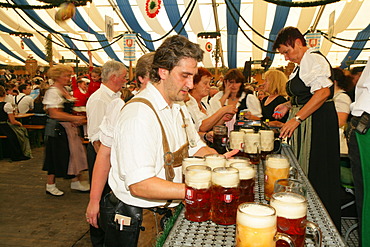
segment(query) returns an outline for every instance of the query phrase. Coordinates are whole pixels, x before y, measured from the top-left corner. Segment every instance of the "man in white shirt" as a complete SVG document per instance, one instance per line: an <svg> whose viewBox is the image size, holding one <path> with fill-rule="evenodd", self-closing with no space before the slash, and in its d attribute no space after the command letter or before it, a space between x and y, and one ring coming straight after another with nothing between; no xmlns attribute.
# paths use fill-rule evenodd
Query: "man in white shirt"
<svg viewBox="0 0 370 247"><path fill-rule="evenodd" d="M369 234L361 234L364 233L368 233L370 229L370 224L368 220L362 220L369 218L370 214L368 209L370 201L369 193L365 191L369 189L370 178L368 174L370 174L370 131L368 130L370 126L370 57L366 66L362 73L362 74L357 83L355 90L355 101L350 105L352 117L348 130L348 140L349 155L354 183L355 189L355 197L358 217L359 227L360 246L366 246L370 240Z"/></svg>
<svg viewBox="0 0 370 247"><path fill-rule="evenodd" d="M108 181L113 193L104 198L103 204L106 208L111 206L122 215L131 217L131 227L130 231L116 229L113 223L115 214L109 217L101 207L100 218L108 224L106 232L111 237L105 242L106 246L124 246L128 247L135 246L150 246L154 243L159 229L160 216L156 213L158 208L166 204L166 200L183 200L185 196L185 186L182 182L182 168L178 167L172 168L175 175L173 181L166 180L164 164L164 148L160 123L162 124L167 138L169 148L171 153L188 148L188 155L194 155L203 156L210 153L217 153L212 149L208 148L201 140L195 129L188 112L183 102L188 92L193 86L193 77L197 72L197 63L203 59L203 52L198 45L191 42L182 36L176 35L166 39L156 52L154 56L150 77L151 81L144 90L139 93L134 99L146 99L152 104L153 110L146 103L136 102L127 104L120 113L114 132L111 153L111 168ZM179 201L170 203L169 208L177 206ZM145 227L145 231L140 231L141 227ZM183 118L180 110L185 114ZM135 214L128 213L134 210Z"/></svg>
<svg viewBox="0 0 370 247"><path fill-rule="evenodd" d="M18 108L18 112L21 113L26 113L34 108L34 101L32 97L30 96L31 90L32 90L30 85L26 84L22 84L18 87L19 93L20 91L19 95L14 96L14 100L13 104Z"/></svg>
<svg viewBox="0 0 370 247"><path fill-rule="evenodd" d="M107 106L113 99L120 98L121 94L120 90L126 81L127 70L124 64L113 60L105 63L102 68L102 75L101 73L102 83L100 88L91 95L87 102L86 108L87 118L87 130L89 141L87 148L88 163L90 182L91 183L95 159L101 144L99 137L99 127L107 110ZM90 226L90 236L93 246L103 246L104 237L104 233L101 229ZM108 185L106 187L105 192L109 191Z"/></svg>

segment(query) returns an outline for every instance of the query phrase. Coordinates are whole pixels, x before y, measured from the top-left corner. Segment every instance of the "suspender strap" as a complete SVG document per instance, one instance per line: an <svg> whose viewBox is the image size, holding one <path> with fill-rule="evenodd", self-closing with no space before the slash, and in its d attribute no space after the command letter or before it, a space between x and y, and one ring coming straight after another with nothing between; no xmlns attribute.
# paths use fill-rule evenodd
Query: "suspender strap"
<svg viewBox="0 0 370 247"><path fill-rule="evenodd" d="M188 153L189 143L188 141L183 145L175 152L171 152L169 146L166 134L164 128L160 119L156 111L150 101L146 99L137 97L132 99L123 106L125 107L128 103L139 102L145 104L151 108L155 114L161 127L164 156L163 155L164 160L164 164L166 179L167 180L172 182L175 176L174 169L172 168L181 166L183 158L188 157ZM186 131L185 117L181 109L180 110L183 119L185 131ZM171 204L172 200L168 200L164 206L167 207Z"/></svg>
<svg viewBox="0 0 370 247"><path fill-rule="evenodd" d="M17 100L17 94L15 97L15 103L17 106L26 95L23 95L19 100L18 102Z"/></svg>

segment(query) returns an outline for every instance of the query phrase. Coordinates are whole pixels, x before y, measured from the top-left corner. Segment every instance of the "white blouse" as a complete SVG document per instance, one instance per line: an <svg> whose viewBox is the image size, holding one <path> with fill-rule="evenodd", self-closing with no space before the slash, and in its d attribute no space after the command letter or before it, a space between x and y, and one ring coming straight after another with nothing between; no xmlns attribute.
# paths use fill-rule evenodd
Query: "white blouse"
<svg viewBox="0 0 370 247"><path fill-rule="evenodd" d="M209 117L208 112L207 106L203 107L206 111L206 113L205 113L200 110L197 102L196 99L189 94L189 96L190 100L186 102L186 105L188 110L195 125L196 130L199 131L199 129L201 125L203 120ZM204 104L203 100L202 103L203 104Z"/></svg>
<svg viewBox="0 0 370 247"><path fill-rule="evenodd" d="M350 98L345 92L344 90L338 90L340 91L336 92L333 98L335 106L337 112L340 112L349 114L350 112L350 105L352 102Z"/></svg>
<svg viewBox="0 0 370 247"><path fill-rule="evenodd" d="M330 87L333 83L329 78L331 74L331 70L329 64L323 56L317 53L314 53L314 50L308 49L303 56L301 62L299 66L300 67L299 72L299 76L306 86L310 88L310 92L313 94L317 90ZM289 76L289 80L290 79L294 78L297 73L295 69L294 72Z"/></svg>

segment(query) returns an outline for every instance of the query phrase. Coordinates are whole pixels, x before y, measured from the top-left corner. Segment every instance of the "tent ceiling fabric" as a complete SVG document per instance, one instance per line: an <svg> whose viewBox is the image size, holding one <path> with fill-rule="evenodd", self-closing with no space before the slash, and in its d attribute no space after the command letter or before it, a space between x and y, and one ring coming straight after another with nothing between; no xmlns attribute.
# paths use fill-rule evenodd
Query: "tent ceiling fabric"
<svg viewBox="0 0 370 247"><path fill-rule="evenodd" d="M83 64L87 62L87 50L100 49L93 52L93 61L95 65L100 65L112 58L123 61L127 66L129 62L123 60L123 39L103 49L108 43L105 39L105 26L104 22L106 14L114 19L114 37L118 36L128 32L137 31L144 39L159 40L155 42L143 41L136 45L136 58L147 52L146 46L151 49L159 47L164 39L159 39L173 29L170 35L179 33L187 36L191 41L196 42L205 50L208 41L215 47L215 40L200 39L196 36L200 32L211 32L216 31L215 19L211 0L162 0L159 12L155 18L149 18L146 14L146 0L93 0L91 6L77 7L78 13L74 18L61 23L55 23L54 18L57 9L24 11L20 9L10 9L0 8L0 64L23 65L28 56L32 55L41 67L49 64L44 60L46 52L45 37L53 30L53 40L62 46L53 44L53 51L54 61L58 62L62 57L66 59L75 59L77 55ZM266 52L261 50L252 44L238 28L236 35L226 28L235 25L232 18L227 18L228 14L234 14L244 32L252 41L265 50L269 50L272 43L265 39L272 39L276 36L277 29L283 26L296 26L304 33L313 25L320 7L296 8L284 7L285 11L281 11L282 7L260 0L215 0L218 16L224 61L226 66L243 67L246 60L263 60L266 56ZM329 15L335 10L334 31L333 36L353 40L357 37L369 37L368 32L370 21L370 16L367 12L370 8L370 0L342 0L338 2L326 5L316 28L327 34L329 27ZM367 60L370 55L370 49L349 53L349 48L358 46L360 42L335 41L348 48L344 48L330 42L322 37L321 42L322 46L321 50L334 66L339 66L345 58L352 54L358 60ZM24 50L21 46L21 38L13 35L9 35L9 30L16 32L26 32L34 34L29 41L24 42ZM207 67L215 67L213 51L206 51L203 65ZM276 67L288 64L281 55L275 54L272 66ZM41 5L41 2L34 0L13 0L12 2L22 4ZM262 38L252 31L245 22L234 13L240 13L247 23L266 38ZM227 3L236 4L238 11L228 11ZM370 41L360 43L365 43L364 48L370 48ZM70 38L91 41L89 42L71 40ZM70 46L78 51L68 50ZM6 0L0 0L0 3L6 3ZM228 48L233 54L228 54ZM62 37L59 32L67 36Z"/></svg>

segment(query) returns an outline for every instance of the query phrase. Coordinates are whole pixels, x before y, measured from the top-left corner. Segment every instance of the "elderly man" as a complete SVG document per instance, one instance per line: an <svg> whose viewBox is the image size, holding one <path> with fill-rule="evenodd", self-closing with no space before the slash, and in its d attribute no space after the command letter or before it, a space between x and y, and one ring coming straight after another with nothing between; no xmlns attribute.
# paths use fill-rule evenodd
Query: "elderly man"
<svg viewBox="0 0 370 247"><path fill-rule="evenodd" d="M178 35L167 38L155 53L150 76L151 81L143 91L124 107L119 116L114 132L113 144L111 151L111 168L108 181L113 193L107 195L104 199L100 215L107 228L105 233L110 237L106 239L105 246L152 246L160 229L160 217L170 214L171 209L177 206L180 200L185 198L185 184L181 183L182 177L181 161L183 157L190 155L203 156L217 151L207 147L201 140L196 131L186 107L183 102L188 92L193 86L193 77L197 72L197 63L203 59L203 52L199 46L191 42L184 37ZM128 217L132 222L126 226ZM169 159L173 154L174 162Z"/></svg>
<svg viewBox="0 0 370 247"><path fill-rule="evenodd" d="M124 64L113 60L105 63L102 68L102 83L99 89L92 94L88 100L86 107L87 117L87 129L89 141L90 141L87 147L88 165L89 169L90 183L91 183L93 169L97 153L101 144L99 137L99 127L107 110L107 105L113 100L120 97L121 93L120 91L123 85L126 81L127 70ZM104 236L104 232L100 229L90 226L90 232L91 240L94 246L103 246ZM108 185L106 189L106 191L109 191Z"/></svg>

